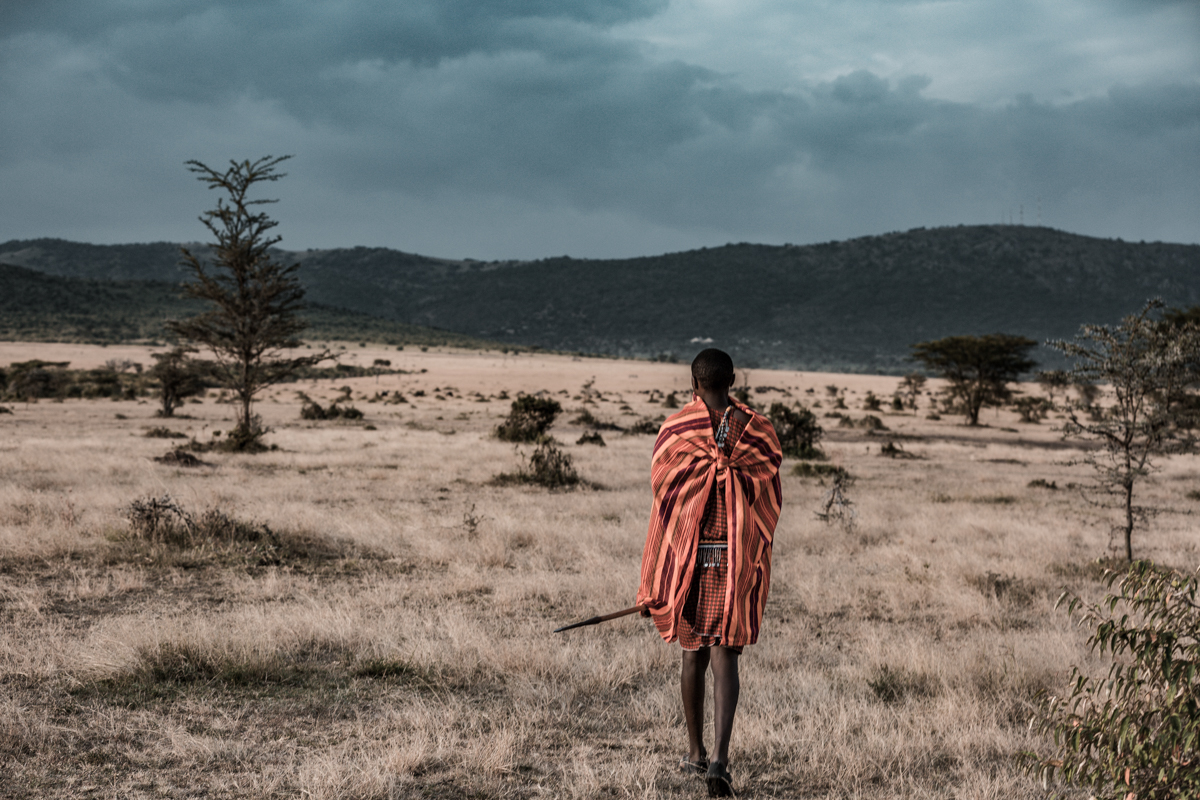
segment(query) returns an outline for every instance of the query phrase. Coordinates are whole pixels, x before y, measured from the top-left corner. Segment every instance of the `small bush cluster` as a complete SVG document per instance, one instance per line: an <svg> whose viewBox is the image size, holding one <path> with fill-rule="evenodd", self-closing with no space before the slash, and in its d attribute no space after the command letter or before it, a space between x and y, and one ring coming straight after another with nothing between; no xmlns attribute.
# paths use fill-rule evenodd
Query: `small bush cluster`
<svg viewBox="0 0 1200 800"><path fill-rule="evenodd" d="M362 411L352 406L344 406L340 404L349 398L345 397L333 401L328 407L323 407L304 393L298 392L302 405L300 415L303 420L333 420L337 419L356 420L362 419L364 415Z"/></svg>
<svg viewBox="0 0 1200 800"><path fill-rule="evenodd" d="M606 443L601 434L597 431L590 431L581 435L575 444L582 445L587 445L589 444L604 447Z"/></svg>
<svg viewBox="0 0 1200 800"><path fill-rule="evenodd" d="M889 430L883 422L878 416L869 414L857 421L847 416L842 416L839 418L838 427L855 428L860 428L871 431Z"/></svg>
<svg viewBox="0 0 1200 800"><path fill-rule="evenodd" d="M40 399L95 398L132 399L149 395L154 382L149 375L141 371L127 372L108 367L86 370L69 370L69 362L51 362L40 360L12 363L4 370L0 379L0 399L29 402Z"/></svg>
<svg viewBox="0 0 1200 800"><path fill-rule="evenodd" d="M503 441L519 443L531 443L539 440L551 426L562 409L558 402L548 398L541 398L530 395L522 395L512 402L509 415L501 425L496 428L495 433L498 438Z"/></svg>
<svg viewBox="0 0 1200 800"><path fill-rule="evenodd" d="M134 500L125 510L131 536L136 540L181 547L190 547L207 542L219 543L268 541L278 545L277 537L264 525L257 525L238 520L215 508L206 509L198 515L190 514L167 493L157 497L151 496Z"/></svg>

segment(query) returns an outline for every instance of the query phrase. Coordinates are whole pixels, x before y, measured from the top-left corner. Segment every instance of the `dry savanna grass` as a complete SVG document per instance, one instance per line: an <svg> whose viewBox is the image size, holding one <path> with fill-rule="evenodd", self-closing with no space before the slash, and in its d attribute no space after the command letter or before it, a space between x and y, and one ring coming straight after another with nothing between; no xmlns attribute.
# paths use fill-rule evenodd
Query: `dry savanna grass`
<svg viewBox="0 0 1200 800"><path fill-rule="evenodd" d="M653 437L604 429L605 448L580 443L579 411L624 428L669 412L662 399L689 386L686 366L528 355L348 347L350 363L386 358L407 374L277 387L258 405L278 449L252 457L207 451L195 467L154 461L182 441L144 434L162 426L204 443L231 426L232 408L209 397L181 408L181 419L156 419L154 402L78 400L15 404L0 424L0 797L696 797L703 785L673 768L686 745L677 689L678 652L637 616L554 636L558 624L633 603L648 506L648 463ZM1038 690L1063 690L1072 663L1095 669L1080 631L1052 606L1063 585L1093 597L1102 593L1096 559L1109 551L1105 515L1071 487L1089 479L1052 427L989 411L977 430L949 417L930 421L928 396L916 414L877 412L887 431L823 420L831 463L851 473L852 520L829 523L816 519L829 480L784 472L784 512L776 538L772 587L762 640L742 658L743 689L732 749L732 769L741 797L1034 798L1044 791L1014 766L1013 754L1039 745L1026 726ZM533 447L507 445L489 435L520 391L547 393L567 409L551 430L585 481L569 492L491 482L495 474L514 472ZM1146 493L1163 511L1136 541L1140 556L1195 569L1196 462L1179 457L1148 482ZM747 379L753 401L835 404L826 386L839 385L851 418L862 418L866 391L890 398L895 378L752 370ZM147 349L0 344L0 363L36 358L88 366L119 356L149 363ZM297 389L324 405L346 393L362 420L302 421ZM166 496L189 520L166 514L158 533L129 523L132 502ZM887 442L901 446L907 457L884 457Z"/></svg>

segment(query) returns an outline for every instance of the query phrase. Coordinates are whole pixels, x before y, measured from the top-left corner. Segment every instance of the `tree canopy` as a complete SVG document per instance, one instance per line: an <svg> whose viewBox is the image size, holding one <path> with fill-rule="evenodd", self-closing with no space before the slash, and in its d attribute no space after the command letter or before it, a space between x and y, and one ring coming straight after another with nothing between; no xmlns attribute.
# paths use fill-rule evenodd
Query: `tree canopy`
<svg viewBox="0 0 1200 800"><path fill-rule="evenodd" d="M980 411L984 405L997 405L1009 399L1011 395L1007 385L1036 366L1036 362L1028 357L1029 351L1037 345L1036 341L1023 336L995 333L981 336L963 335L918 343L912 346L912 357L931 371L948 381L946 392L948 404L951 409L964 414L971 425L977 425Z"/></svg>

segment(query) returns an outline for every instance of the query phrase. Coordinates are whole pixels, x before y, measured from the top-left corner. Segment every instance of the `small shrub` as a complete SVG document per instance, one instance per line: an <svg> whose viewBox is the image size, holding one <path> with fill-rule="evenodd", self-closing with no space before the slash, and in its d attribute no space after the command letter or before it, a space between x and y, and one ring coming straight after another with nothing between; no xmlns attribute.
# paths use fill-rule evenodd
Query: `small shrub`
<svg viewBox="0 0 1200 800"><path fill-rule="evenodd" d="M860 428L871 431L889 430L879 417L868 414L858 421L846 416L839 417L838 427L853 428Z"/></svg>
<svg viewBox="0 0 1200 800"><path fill-rule="evenodd" d="M0 406L0 415L5 414L11 414L13 413L12 409L5 406Z"/></svg>
<svg viewBox="0 0 1200 800"><path fill-rule="evenodd" d="M1189 490L1186 494L1187 499L1196 501L1200 501L1200 490Z"/></svg>
<svg viewBox="0 0 1200 800"><path fill-rule="evenodd" d="M889 441L881 446L881 455L887 457L895 459L909 460L918 459L919 456L906 450L900 445L894 441Z"/></svg>
<svg viewBox="0 0 1200 800"><path fill-rule="evenodd" d="M815 463L805 461L796 464L790 473L794 476L805 478L813 477L822 478L828 476L836 477L841 475L844 480L849 480L851 476L843 467L829 464Z"/></svg>
<svg viewBox="0 0 1200 800"><path fill-rule="evenodd" d="M941 416L935 412L932 412L926 415L927 420L937 421L941 420Z"/></svg>
<svg viewBox="0 0 1200 800"><path fill-rule="evenodd" d="M159 438L174 439L187 438L186 434L172 430L166 427L159 426L148 429L143 435L147 438Z"/></svg>
<svg viewBox="0 0 1200 800"><path fill-rule="evenodd" d="M1047 481L1041 478L1037 478L1030 481L1027 485L1028 488L1042 488L1050 490L1057 490L1058 488L1055 481Z"/></svg>
<svg viewBox="0 0 1200 800"><path fill-rule="evenodd" d="M494 485L503 486L515 484L534 484L553 489L575 486L581 482L569 455L560 450L553 438L545 437L540 442L535 450L529 457L527 465L517 473L503 473L494 477L491 482Z"/></svg>
<svg viewBox="0 0 1200 800"><path fill-rule="evenodd" d="M548 439L540 443L529 459L528 474L530 482L549 488L557 488L579 484L579 478L569 455L560 450L552 440Z"/></svg>
<svg viewBox="0 0 1200 800"><path fill-rule="evenodd" d="M201 460L180 447L163 455L153 459L155 462L173 466L191 468L195 467L210 466L210 464Z"/></svg>
<svg viewBox="0 0 1200 800"><path fill-rule="evenodd" d="M816 446L824 432L812 411L802 406L793 409L781 403L773 403L768 410L768 416L779 439L783 455L803 459L825 459L825 454Z"/></svg>
<svg viewBox="0 0 1200 800"><path fill-rule="evenodd" d="M662 403L662 407L669 409L675 409L679 407L675 392L670 392L665 398Z"/></svg>
<svg viewBox="0 0 1200 800"><path fill-rule="evenodd" d="M262 437L268 433L269 429L263 426L260 415L252 415L247 425L236 425L221 442L213 445L213 449L229 452L246 453L256 453L265 451L269 449L262 441Z"/></svg>
<svg viewBox="0 0 1200 800"><path fill-rule="evenodd" d="M601 434L597 431L592 431L590 432L586 432L580 436L576 443L578 445L585 445L589 444L604 447L606 444Z"/></svg>
<svg viewBox="0 0 1200 800"><path fill-rule="evenodd" d="M848 534L852 532L856 521L857 513L853 506L853 502L845 495L845 489L850 485L851 481L847 473L834 473L832 485L822 501L821 510L816 513L817 518L827 523L838 522Z"/></svg>
<svg viewBox="0 0 1200 800"><path fill-rule="evenodd" d="M654 418L646 417L639 420L627 429L626 433L631 434L657 435L666 417L659 416Z"/></svg>
<svg viewBox="0 0 1200 800"><path fill-rule="evenodd" d="M134 538L154 542L171 542L190 541L191 533L194 527L194 522L189 514L166 493L159 497L151 496L133 500L124 512Z"/></svg>
<svg viewBox="0 0 1200 800"><path fill-rule="evenodd" d="M872 391L868 391L863 401L863 409L871 411L881 411L881 400Z"/></svg>
<svg viewBox="0 0 1200 800"><path fill-rule="evenodd" d="M508 417L495 431L496 436L503 441L525 443L537 441L551 426L562 408L558 402L547 398L540 398L530 395L525 395L513 400Z"/></svg>

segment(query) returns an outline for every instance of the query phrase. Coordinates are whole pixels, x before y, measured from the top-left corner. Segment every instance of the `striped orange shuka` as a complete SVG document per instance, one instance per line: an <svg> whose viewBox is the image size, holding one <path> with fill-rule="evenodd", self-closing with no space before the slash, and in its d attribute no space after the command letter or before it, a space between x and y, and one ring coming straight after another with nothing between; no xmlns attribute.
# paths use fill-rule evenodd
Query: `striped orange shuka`
<svg viewBox="0 0 1200 800"><path fill-rule="evenodd" d="M751 418L728 458L718 450L707 406L696 397L663 424L654 447L651 470L653 502L636 603L646 605L660 634L668 643L676 640L687 595L691 587L701 523L708 497L719 475L724 478L729 568L720 641L729 647L756 643L769 588L772 541L782 502L779 469L782 459L780 444L769 420L740 403L733 403Z"/></svg>

